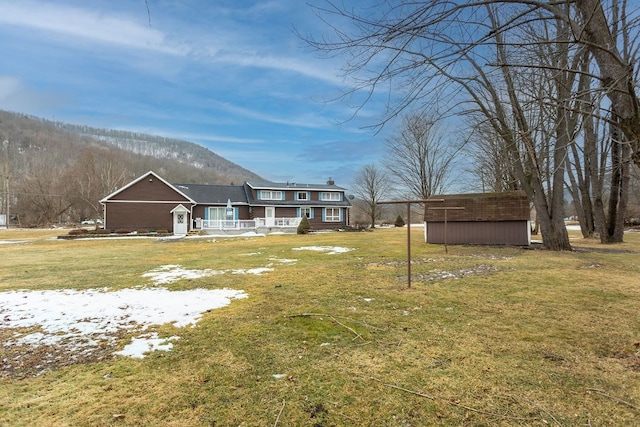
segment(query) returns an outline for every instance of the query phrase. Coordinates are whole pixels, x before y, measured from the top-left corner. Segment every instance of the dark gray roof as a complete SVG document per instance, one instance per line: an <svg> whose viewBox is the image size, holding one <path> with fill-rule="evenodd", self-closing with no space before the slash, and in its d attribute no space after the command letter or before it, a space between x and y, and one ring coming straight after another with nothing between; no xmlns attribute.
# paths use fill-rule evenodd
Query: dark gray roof
<svg viewBox="0 0 640 427"><path fill-rule="evenodd" d="M264 181L261 182L257 181L252 181L246 183L250 187L254 189L289 190L293 189L316 190L327 190L340 191L345 189L334 184L312 184L289 182L284 183L280 183Z"/></svg>
<svg viewBox="0 0 640 427"><path fill-rule="evenodd" d="M247 197L243 186L223 185L186 184L173 184L176 188L198 203L199 204L217 204L226 205L227 201L231 200L232 204L236 205L241 204L248 204Z"/></svg>
<svg viewBox="0 0 640 427"><path fill-rule="evenodd" d="M255 206L308 206L312 207L323 206L350 207L351 205L346 197L340 201L329 201L307 200L259 200L253 197L253 194L250 188L277 190L284 190L285 187L276 187L270 186L267 184L279 185L276 183L262 183L268 185L251 187L251 183L245 181L246 191L246 196L249 204ZM290 186L285 188L292 189L324 190L343 191L343 189L334 185L325 185L324 188L316 187L294 187L290 185Z"/></svg>

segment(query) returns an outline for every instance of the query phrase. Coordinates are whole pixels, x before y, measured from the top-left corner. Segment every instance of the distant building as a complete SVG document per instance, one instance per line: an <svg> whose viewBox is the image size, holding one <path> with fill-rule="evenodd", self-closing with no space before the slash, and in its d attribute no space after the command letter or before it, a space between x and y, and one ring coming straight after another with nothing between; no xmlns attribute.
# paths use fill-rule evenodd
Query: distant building
<svg viewBox="0 0 640 427"><path fill-rule="evenodd" d="M324 184L279 183L267 182L248 182L236 185L172 184L150 171L102 199L104 214L104 228L109 229L130 229L166 230L178 235L186 234L193 230L200 230L204 232L233 234L252 230L263 233L282 231L295 232L303 215L308 218L313 230L335 229L348 225L350 204L345 195L345 189L337 186L331 180Z"/></svg>

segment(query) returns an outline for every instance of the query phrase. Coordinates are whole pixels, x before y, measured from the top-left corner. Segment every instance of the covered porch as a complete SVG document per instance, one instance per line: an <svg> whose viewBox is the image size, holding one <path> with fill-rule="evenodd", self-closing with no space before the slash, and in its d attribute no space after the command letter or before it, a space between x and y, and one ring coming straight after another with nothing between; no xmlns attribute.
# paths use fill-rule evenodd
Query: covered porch
<svg viewBox="0 0 640 427"><path fill-rule="evenodd" d="M300 224L301 218L295 217L268 217L266 218L256 218L249 220L230 219L220 220L207 220L199 218L195 218L193 229L202 231L208 234L226 234L233 235L252 231L258 233L267 234L276 232L285 233L296 233L298 225Z"/></svg>

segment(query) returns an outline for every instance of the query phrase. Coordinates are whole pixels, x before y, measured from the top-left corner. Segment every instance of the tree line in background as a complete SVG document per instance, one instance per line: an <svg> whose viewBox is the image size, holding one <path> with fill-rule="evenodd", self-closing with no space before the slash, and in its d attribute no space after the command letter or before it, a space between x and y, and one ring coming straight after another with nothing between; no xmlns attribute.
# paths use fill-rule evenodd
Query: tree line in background
<svg viewBox="0 0 640 427"><path fill-rule="evenodd" d="M133 148L127 145L127 135L121 131L103 130L103 136L109 134L113 141L106 141L100 137L101 130L83 127L86 132L76 132L73 125L66 125L11 112L0 111L0 165L2 176L0 215L9 215L11 225L27 227L48 226L59 224L78 223L84 220L101 218L103 214L99 200L151 169L171 182L191 183L227 184L253 179L256 175L210 152L202 154L207 149L184 141L163 141L154 136L139 134L131 135L133 144L138 147L139 153L132 152ZM198 153L201 161L206 161L207 165L189 163L189 157Z"/></svg>
<svg viewBox="0 0 640 427"><path fill-rule="evenodd" d="M396 164L363 169L357 180L366 191L371 182L381 182L386 171L413 196L423 198L445 188L435 186L437 174L430 173L428 160L441 159L441 171L450 168L449 156L463 154L473 161L472 172L485 191L525 190L534 208L545 248L556 250L571 249L565 224L567 213L565 192L570 193L584 237L598 234L603 243L622 242L624 222L630 211L630 190L637 187L640 162L640 104L637 94L640 9L636 3L623 0L584 0L573 2L507 0L447 2L429 0L420 2L405 1L383 2L376 8L348 9L330 1L313 8L334 35L307 40L312 46L331 55L345 54L345 73L353 78L353 91L346 93L357 99L363 91L370 96L384 85L390 88L388 111L380 126L404 113L408 117L388 145L390 158L397 157L399 149L414 162L422 155L423 164L404 162L401 167L421 172L406 183L407 172ZM411 147L402 146L403 137L411 132L413 119L430 124L441 122L465 128L464 147L431 154L419 153L424 144L413 134ZM353 24L351 31L339 24L346 19ZM360 191L370 201L375 193Z"/></svg>

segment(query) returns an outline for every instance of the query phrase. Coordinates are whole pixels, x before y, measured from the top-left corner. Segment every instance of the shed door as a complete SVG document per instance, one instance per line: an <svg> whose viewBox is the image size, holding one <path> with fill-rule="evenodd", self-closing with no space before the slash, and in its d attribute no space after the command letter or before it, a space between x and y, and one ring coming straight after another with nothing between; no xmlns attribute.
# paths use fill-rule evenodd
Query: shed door
<svg viewBox="0 0 640 427"><path fill-rule="evenodd" d="M174 235L183 235L187 234L188 228L187 223L188 225L187 216L188 212L185 210L181 210L179 209L174 211L173 216L173 225Z"/></svg>

